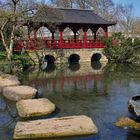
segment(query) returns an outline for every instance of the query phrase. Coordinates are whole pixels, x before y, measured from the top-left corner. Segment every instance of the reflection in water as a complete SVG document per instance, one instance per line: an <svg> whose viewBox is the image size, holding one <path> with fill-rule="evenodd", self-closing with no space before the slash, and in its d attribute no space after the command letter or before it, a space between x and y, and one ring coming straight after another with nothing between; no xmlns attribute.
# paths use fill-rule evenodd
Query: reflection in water
<svg viewBox="0 0 140 140"><path fill-rule="evenodd" d="M102 64L98 61L93 61L95 62L91 62L91 67L95 70L100 70L102 66Z"/></svg>
<svg viewBox="0 0 140 140"><path fill-rule="evenodd" d="M105 87L105 84L102 82L103 74L102 70L98 72L95 69L95 74L93 69L90 65L90 63L82 65L75 63L72 64L66 69L58 69L60 70L55 69L51 72L48 72L48 70L43 71L39 71L38 73L35 72L35 74L37 74L35 77L31 75L29 75L29 81L32 86L32 83L34 87L38 87L41 88L41 91L53 94L59 91L61 95L62 94L71 94L75 92L76 91L84 91L85 93L97 91L95 92L98 93L98 89L103 92Z"/></svg>
<svg viewBox="0 0 140 140"><path fill-rule="evenodd" d="M80 64L78 63L70 63L69 68L71 71L78 71L80 68Z"/></svg>
<svg viewBox="0 0 140 140"><path fill-rule="evenodd" d="M52 73L56 68L55 64L48 64L46 68L44 69L43 70L47 73Z"/></svg>
<svg viewBox="0 0 140 140"><path fill-rule="evenodd" d="M45 71L41 71L37 69L29 72L25 72L22 80L23 84L27 84L37 88L41 96L41 97L45 97L49 99L54 103L55 103L59 110L56 115L56 117L64 116L77 115L86 115L92 118L99 130L99 132L97 135L85 136L85 137L61 138L55 140L132 140L130 139L137 140L140 138L138 135L127 130L125 130L115 127L114 124L119 117L124 116L128 116L130 115L127 109L127 105L128 101L131 97L140 93L140 67L129 65L107 65L104 69L101 66L101 70L96 70L91 67L91 64L84 64L80 65L80 69L74 71L68 68L66 69L55 69L50 72ZM7 102L4 98L0 98L0 109L4 109L8 104L10 107L10 112L16 112L14 107L11 102ZM9 114L8 110L6 108L5 112L1 111L0 115L1 115L2 120L0 120L0 124L3 124L4 120L6 121L13 120L14 125L15 121ZM12 140L12 134L7 134L2 131L8 132L9 127L5 127L1 125L0 136L4 139L6 134L8 140L9 140L8 136L10 135ZM13 127L10 126L11 131L12 133ZM51 138L47 140L52 140Z"/></svg>

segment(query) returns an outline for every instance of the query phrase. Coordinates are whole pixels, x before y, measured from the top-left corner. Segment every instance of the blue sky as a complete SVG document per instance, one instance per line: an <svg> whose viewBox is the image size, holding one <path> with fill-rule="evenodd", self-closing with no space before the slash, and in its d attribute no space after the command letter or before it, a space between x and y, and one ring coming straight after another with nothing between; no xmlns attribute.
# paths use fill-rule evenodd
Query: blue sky
<svg viewBox="0 0 140 140"><path fill-rule="evenodd" d="M133 7L134 13L134 14L136 17L140 17L140 0L113 0L113 2L117 4L121 4L125 5L132 4L134 8ZM49 0L44 0L47 1L51 1ZM40 1L42 0L37 0Z"/></svg>
<svg viewBox="0 0 140 140"><path fill-rule="evenodd" d="M125 5L129 4L133 4L133 5L134 9L133 7L134 13L134 15L140 17L140 0L113 0L113 2L119 4L119 3Z"/></svg>

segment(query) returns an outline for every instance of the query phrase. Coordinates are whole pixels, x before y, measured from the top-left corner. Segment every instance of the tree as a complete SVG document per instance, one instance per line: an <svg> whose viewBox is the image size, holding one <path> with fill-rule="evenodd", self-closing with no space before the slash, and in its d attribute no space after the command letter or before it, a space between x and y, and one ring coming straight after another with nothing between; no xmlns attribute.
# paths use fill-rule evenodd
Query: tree
<svg viewBox="0 0 140 140"><path fill-rule="evenodd" d="M119 16L118 17L118 22L120 30L123 31L126 36L128 37L130 37L128 36L133 34L133 27L135 19L133 15L133 5L131 4L123 6L122 5L118 5Z"/></svg>
<svg viewBox="0 0 140 140"><path fill-rule="evenodd" d="M5 2L4 2L1 0L0 1L0 33L3 45L5 48L7 54L7 58L10 62L11 61L13 54L13 48L15 36L15 32L22 26L22 21L27 20L29 18L30 14L32 14L35 9L35 2L32 0L5 0ZM10 27L10 31L9 32L7 37L6 32L9 27Z"/></svg>
<svg viewBox="0 0 140 140"><path fill-rule="evenodd" d="M139 36L140 36L140 19L136 19L134 22L132 29L133 27L133 33L136 37Z"/></svg>
<svg viewBox="0 0 140 140"><path fill-rule="evenodd" d="M76 7L83 9L89 9L90 7L88 4L89 0L75 0L75 3Z"/></svg>
<svg viewBox="0 0 140 140"><path fill-rule="evenodd" d="M69 8L73 8L74 0L51 0L51 3L56 6L58 7Z"/></svg>

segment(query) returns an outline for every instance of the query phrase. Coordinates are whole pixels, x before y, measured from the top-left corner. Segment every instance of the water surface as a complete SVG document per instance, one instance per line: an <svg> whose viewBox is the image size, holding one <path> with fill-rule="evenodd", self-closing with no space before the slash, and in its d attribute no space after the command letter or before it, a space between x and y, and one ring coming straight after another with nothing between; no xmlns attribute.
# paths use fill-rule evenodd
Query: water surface
<svg viewBox="0 0 140 140"><path fill-rule="evenodd" d="M42 71L42 70L37 68L30 71L26 71L22 79L22 83L32 86L38 89L38 93L37 98L45 97L49 99L56 104L57 108L56 112L50 117L57 117L73 115L86 115L92 118L99 130L99 134L87 136L81 137L77 137L57 138L56 140L112 140L139 140L140 136L137 132L133 132L126 129L122 129L114 126L114 122L116 122L118 118L124 116L128 116L132 117L128 111L127 106L128 101L132 96L140 94L140 67L132 65L108 65L103 68L101 64L77 64L59 68L54 66L50 66L46 69ZM12 139L13 131L15 124L19 119L15 107L15 103L7 100L2 96L0 96L0 132L1 140L8 140Z"/></svg>

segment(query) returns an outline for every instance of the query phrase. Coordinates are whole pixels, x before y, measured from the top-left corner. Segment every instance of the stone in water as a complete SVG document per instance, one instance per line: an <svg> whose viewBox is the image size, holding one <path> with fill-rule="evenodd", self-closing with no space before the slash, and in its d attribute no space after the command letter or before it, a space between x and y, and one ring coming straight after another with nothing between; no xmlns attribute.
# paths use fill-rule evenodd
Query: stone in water
<svg viewBox="0 0 140 140"><path fill-rule="evenodd" d="M97 128L93 122L89 117L85 116L68 116L70 117L65 117L49 119L39 120L24 122L17 122L14 133L14 139L22 139L41 138L57 137L68 136L72 136L83 135L94 134L98 132Z"/></svg>
<svg viewBox="0 0 140 140"><path fill-rule="evenodd" d="M23 118L26 118L36 116L41 116L50 114L55 110L55 106L52 102L45 98L41 98L43 99L30 99L18 101L16 105L18 112L19 116Z"/></svg>

